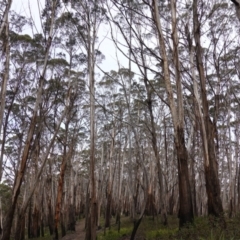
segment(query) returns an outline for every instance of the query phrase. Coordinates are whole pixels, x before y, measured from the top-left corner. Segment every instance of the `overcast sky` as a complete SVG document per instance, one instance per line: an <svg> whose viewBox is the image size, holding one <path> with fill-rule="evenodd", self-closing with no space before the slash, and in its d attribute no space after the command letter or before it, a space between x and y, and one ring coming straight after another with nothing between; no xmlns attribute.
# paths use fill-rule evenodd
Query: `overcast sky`
<svg viewBox="0 0 240 240"><path fill-rule="evenodd" d="M111 39L109 26L106 24L102 24L98 34L99 40L97 46L100 45L99 50L105 55L105 59L100 66L103 70L107 72L113 70L118 70L118 64L120 64L120 67L128 68L128 61L120 52L116 50L115 46ZM34 23L33 29L30 27L25 27L24 32L30 35L34 32L34 34L38 32L38 33L42 32L40 17L39 12L43 8L45 4L45 0L13 0L12 6L12 10L19 14L33 19ZM118 36L118 41L122 39L120 33ZM137 71L137 68L132 65L134 70ZM120 62L116 61L118 56L119 61Z"/></svg>

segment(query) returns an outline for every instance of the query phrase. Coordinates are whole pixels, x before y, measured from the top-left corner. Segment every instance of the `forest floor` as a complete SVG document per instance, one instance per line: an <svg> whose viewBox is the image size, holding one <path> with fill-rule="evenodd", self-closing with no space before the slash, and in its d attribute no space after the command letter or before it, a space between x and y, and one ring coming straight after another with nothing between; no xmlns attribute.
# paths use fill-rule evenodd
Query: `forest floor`
<svg viewBox="0 0 240 240"><path fill-rule="evenodd" d="M230 219L226 216L226 221L227 225L224 229L221 224L218 220L211 217L195 217L195 225L190 225L183 229L179 230L178 225L178 218L175 216L168 216L168 226L162 225L159 216L155 217L145 216L142 221L140 225L136 235L135 240L195 240L240 240L240 215L238 215ZM114 217L112 220L111 228L101 229L97 232L98 240L129 240L130 238L133 227L133 221L128 217L122 216L121 221L121 227L119 232ZM69 232L60 240L85 240L85 219L82 219L76 222L76 232ZM35 240L52 240L52 236L46 234L45 238L35 238ZM102 217L100 220L100 226L104 226L104 220Z"/></svg>
<svg viewBox="0 0 240 240"><path fill-rule="evenodd" d="M76 225L76 231L74 232L69 233L65 236L60 240L84 240L85 238L85 220L83 219L79 221L78 221Z"/></svg>

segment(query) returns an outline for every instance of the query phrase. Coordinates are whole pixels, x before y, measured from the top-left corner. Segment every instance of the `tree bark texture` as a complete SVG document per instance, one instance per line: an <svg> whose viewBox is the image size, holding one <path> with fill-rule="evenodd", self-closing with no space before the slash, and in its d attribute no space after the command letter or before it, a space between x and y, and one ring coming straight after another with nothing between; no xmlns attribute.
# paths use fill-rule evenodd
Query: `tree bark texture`
<svg viewBox="0 0 240 240"><path fill-rule="evenodd" d="M64 146L65 150L63 151L65 152L63 158L61 166L61 168L58 183L57 196L55 209L54 226L55 238L53 239L57 240L59 239L58 228L60 220L61 214L62 200L64 184L64 177L67 164L67 161L68 157L72 154L66 154L66 146Z"/></svg>
<svg viewBox="0 0 240 240"><path fill-rule="evenodd" d="M185 145L184 132L183 124L184 124L182 91L180 74L179 63L178 51L177 49L178 43L176 23L176 1L174 0L171 1L172 20L173 28L173 34L172 32L174 47L174 60L177 90L177 106L176 106L172 87L169 68L169 64L161 24L159 17L158 5L158 1L153 0L154 18L156 24L161 56L163 60L163 65L164 79L168 96L168 100L174 128L174 138L176 151L178 162L179 193L180 206L179 211L179 228L183 227L186 223L192 223L194 219L193 214L193 210L191 193L189 176L188 169L188 155L187 150Z"/></svg>
<svg viewBox="0 0 240 240"><path fill-rule="evenodd" d="M203 133L203 127L201 133L203 142L204 158L204 166L205 172L206 188L208 199L208 211L209 215L213 215L217 217L223 217L223 208L220 193L221 195L220 186L218 175L218 167L215 140L217 136L216 123L216 118L213 123L210 118L209 111L209 106L207 98L206 87L206 80L205 76L203 63L202 58L203 54L200 39L200 31L201 25L198 18L198 0L193 0L193 10L194 32L194 37L196 45L196 61L200 79L200 83L202 106L202 111L203 117L204 125L206 132L206 137Z"/></svg>
<svg viewBox="0 0 240 240"><path fill-rule="evenodd" d="M185 224L194 222L193 221L193 212L192 199L190 185L188 167L188 153L185 145L184 134L184 130L180 128L179 127L175 142L177 152L178 166L179 189L179 200L180 204L179 209L179 224L180 228L184 226Z"/></svg>

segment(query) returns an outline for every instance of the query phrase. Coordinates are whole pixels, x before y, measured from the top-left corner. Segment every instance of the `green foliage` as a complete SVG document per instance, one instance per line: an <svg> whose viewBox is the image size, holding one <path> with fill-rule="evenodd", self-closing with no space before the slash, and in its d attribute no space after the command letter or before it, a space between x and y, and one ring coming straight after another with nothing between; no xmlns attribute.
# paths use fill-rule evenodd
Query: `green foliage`
<svg viewBox="0 0 240 240"><path fill-rule="evenodd" d="M146 233L146 238L147 240L154 239L172 239L175 234L177 233L178 229L178 228L173 229L167 228L163 229L162 229L150 231Z"/></svg>
<svg viewBox="0 0 240 240"><path fill-rule="evenodd" d="M153 220L151 217L145 217L142 222L138 229L136 239L157 240L165 240L169 239L174 240L190 240L194 239L199 240L231 240L240 239L240 231L239 227L240 221L240 216L238 216L233 219L227 220L227 228L223 230L217 221L213 226L212 222L213 220L207 217L195 217L195 225L189 225L179 231L178 225L178 221L177 217L169 216L168 219L168 226L165 226L160 223L160 219L157 218ZM128 218L122 218L121 221L122 230L118 233L116 224L112 226L111 230L107 231L105 237L102 232L98 234L98 239L103 240L116 240L127 239L130 237L133 226L133 224Z"/></svg>
<svg viewBox="0 0 240 240"><path fill-rule="evenodd" d="M11 202L11 187L8 185L4 183L0 183L0 196L1 200L2 208L4 212L6 211L8 206L9 206L9 202Z"/></svg>
<svg viewBox="0 0 240 240"><path fill-rule="evenodd" d="M112 230L111 228L108 232L107 230L105 237L104 234L104 233L99 234L98 237L99 240L116 240L120 238L125 236L130 235L130 234L132 230L132 228L130 227L128 228L122 228L119 232L116 230Z"/></svg>
<svg viewBox="0 0 240 240"><path fill-rule="evenodd" d="M60 66L58 65L63 66L69 66L68 62L64 59L62 58L57 58L53 59L50 59L48 62L49 65L52 66Z"/></svg>
<svg viewBox="0 0 240 240"><path fill-rule="evenodd" d="M53 236L48 234L43 237L35 238L32 239L37 240L52 240L53 238Z"/></svg>
<svg viewBox="0 0 240 240"><path fill-rule="evenodd" d="M28 43L32 44L33 43L33 39L27 34L18 34L14 32L11 32L10 35L11 41L15 43L18 43L16 42L20 43L25 42L23 43Z"/></svg>

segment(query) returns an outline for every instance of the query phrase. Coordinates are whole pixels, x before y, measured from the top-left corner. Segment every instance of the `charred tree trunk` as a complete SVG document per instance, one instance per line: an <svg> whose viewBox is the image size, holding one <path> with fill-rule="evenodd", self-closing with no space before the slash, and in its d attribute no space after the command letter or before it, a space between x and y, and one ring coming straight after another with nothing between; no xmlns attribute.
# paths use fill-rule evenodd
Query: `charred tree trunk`
<svg viewBox="0 0 240 240"><path fill-rule="evenodd" d="M52 210L51 198L50 200L49 198L48 203L48 223L49 231L50 235L53 235L54 229L53 231L54 220Z"/></svg>
<svg viewBox="0 0 240 240"><path fill-rule="evenodd" d="M146 209L145 211L146 215L151 216L153 216L153 219L154 217L157 213L156 207L155 204L154 197L151 191L149 194L148 192L147 200Z"/></svg>
<svg viewBox="0 0 240 240"><path fill-rule="evenodd" d="M15 210L16 204L17 199L15 199L7 213L6 218L4 222L4 225L3 230L4 228L3 234L1 240L8 240L10 239L12 224L13 219Z"/></svg>
<svg viewBox="0 0 240 240"><path fill-rule="evenodd" d="M111 209L112 195L110 191L107 195L107 204L106 209L105 224L105 228L106 228L110 227L111 221Z"/></svg>
<svg viewBox="0 0 240 240"><path fill-rule="evenodd" d="M40 232L39 217L39 211L37 207L36 206L35 204L34 209L33 215L32 217L32 221L31 232L32 232L31 236L34 238L36 238L40 236Z"/></svg>
<svg viewBox="0 0 240 240"><path fill-rule="evenodd" d="M76 222L75 215L75 208L73 204L72 203L69 207L69 217L68 226L68 230L73 231L75 231L75 226Z"/></svg>
<svg viewBox="0 0 240 240"><path fill-rule="evenodd" d="M64 237L66 234L66 229L64 215L65 214L61 213L61 237Z"/></svg>
<svg viewBox="0 0 240 240"><path fill-rule="evenodd" d="M41 228L40 226L41 230L41 237L44 237L45 236L44 227L44 220L42 215L41 220Z"/></svg>
<svg viewBox="0 0 240 240"><path fill-rule="evenodd" d="M180 228L184 226L185 224L194 222L193 221L193 212L192 201L188 169L188 155L187 150L185 144L184 136L184 132L183 129L178 128L177 141L175 138L175 143L177 152L178 166L179 190L179 204L180 202L179 209L179 224Z"/></svg>
<svg viewBox="0 0 240 240"><path fill-rule="evenodd" d="M19 215L18 216L17 225L15 234L15 238L13 239L18 240L24 240L25 238L25 216L22 216L21 214Z"/></svg>
<svg viewBox="0 0 240 240"><path fill-rule="evenodd" d="M30 240L31 236L31 228L32 223L31 219L32 221L31 216L32 202L32 201L29 202L28 213L28 237Z"/></svg>
<svg viewBox="0 0 240 240"><path fill-rule="evenodd" d="M208 214L220 218L218 217L223 218L223 210L222 201L220 196L221 192L219 180L218 175L218 165L216 157L215 146L214 138L215 132L215 128L212 123L210 119L208 121L208 130L209 128L208 135L208 144L209 164L204 165L205 172L206 190L208 198Z"/></svg>
<svg viewBox="0 0 240 240"><path fill-rule="evenodd" d="M135 238L136 232L137 234L138 227L139 227L141 222L143 218L143 213L140 218L135 221L134 222L134 226L133 230L131 234L130 240L134 240Z"/></svg>

